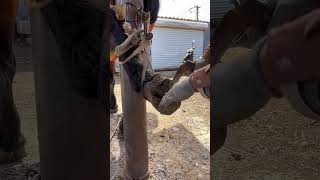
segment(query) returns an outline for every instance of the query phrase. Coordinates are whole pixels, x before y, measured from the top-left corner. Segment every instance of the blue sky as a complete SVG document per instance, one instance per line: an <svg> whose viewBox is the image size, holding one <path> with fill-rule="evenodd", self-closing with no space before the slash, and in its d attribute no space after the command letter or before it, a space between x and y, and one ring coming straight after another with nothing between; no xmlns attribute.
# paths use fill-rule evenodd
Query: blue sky
<svg viewBox="0 0 320 180"><path fill-rule="evenodd" d="M200 6L199 20L208 21L210 20L210 0L160 0L160 8L159 15L161 16L165 16L183 18L192 19L196 19L196 13L195 9L191 10L191 12L187 10L197 5Z"/></svg>

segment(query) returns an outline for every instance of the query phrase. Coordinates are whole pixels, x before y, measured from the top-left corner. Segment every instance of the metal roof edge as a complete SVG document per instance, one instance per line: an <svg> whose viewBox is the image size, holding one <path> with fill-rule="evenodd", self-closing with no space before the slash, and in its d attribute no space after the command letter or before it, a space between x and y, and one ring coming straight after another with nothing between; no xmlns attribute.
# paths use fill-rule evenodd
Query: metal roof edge
<svg viewBox="0 0 320 180"><path fill-rule="evenodd" d="M188 29L203 30L207 30L209 27L209 22L201 21L190 20L179 18L173 18L159 17L155 25L155 27L159 27L174 28Z"/></svg>
<svg viewBox="0 0 320 180"><path fill-rule="evenodd" d="M196 22L209 23L209 21L198 20L183 18L174 17L164 16L160 16L157 18L167 19L180 20L187 21Z"/></svg>

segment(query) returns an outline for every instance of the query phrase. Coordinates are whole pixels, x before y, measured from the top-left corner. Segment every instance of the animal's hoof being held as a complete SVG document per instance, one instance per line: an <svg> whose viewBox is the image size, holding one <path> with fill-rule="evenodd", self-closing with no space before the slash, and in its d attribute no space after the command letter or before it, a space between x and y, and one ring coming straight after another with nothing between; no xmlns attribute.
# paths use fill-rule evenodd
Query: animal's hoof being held
<svg viewBox="0 0 320 180"><path fill-rule="evenodd" d="M157 109L161 114L170 115L180 108L181 102L174 102L170 104L171 105L165 107L161 107L159 106L162 99L165 94L165 93L169 91L170 87L171 80L170 80L159 74L155 74L151 81L146 82L144 85L144 93L143 91L144 96L153 106L153 107Z"/></svg>

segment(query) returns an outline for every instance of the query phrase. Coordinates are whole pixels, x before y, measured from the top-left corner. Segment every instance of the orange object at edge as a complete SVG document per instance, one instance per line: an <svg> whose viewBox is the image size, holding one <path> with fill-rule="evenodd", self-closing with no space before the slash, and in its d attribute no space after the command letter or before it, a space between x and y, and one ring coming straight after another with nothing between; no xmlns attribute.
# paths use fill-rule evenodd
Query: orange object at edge
<svg viewBox="0 0 320 180"><path fill-rule="evenodd" d="M116 63L118 59L118 58L115 54L111 52L110 55L110 71L112 75L115 73Z"/></svg>

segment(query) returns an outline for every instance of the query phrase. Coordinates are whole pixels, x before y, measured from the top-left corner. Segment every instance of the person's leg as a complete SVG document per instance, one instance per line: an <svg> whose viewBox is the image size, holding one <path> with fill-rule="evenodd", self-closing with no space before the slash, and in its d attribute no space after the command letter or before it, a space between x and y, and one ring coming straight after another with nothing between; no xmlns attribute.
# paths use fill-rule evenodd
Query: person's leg
<svg viewBox="0 0 320 180"><path fill-rule="evenodd" d="M118 107L115 94L114 92L115 80L114 75L112 75L110 86L110 113L116 113L118 111Z"/></svg>
<svg viewBox="0 0 320 180"><path fill-rule="evenodd" d="M14 23L14 18L9 19L5 19L4 16L9 15L9 14L1 14L3 19L0 22L0 83L0 90L1 94L0 101L0 163L6 163L18 160L22 158L25 154L24 149L24 145L25 141L20 131L20 119L14 103L14 99L12 89L12 84L16 69L16 65L15 58L13 52L13 40L15 21ZM4 3L10 7L5 7L11 9L13 5L9 3Z"/></svg>

